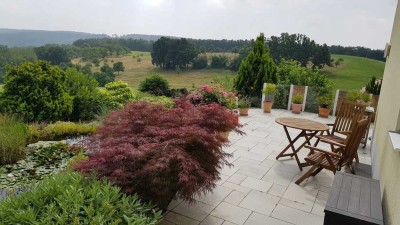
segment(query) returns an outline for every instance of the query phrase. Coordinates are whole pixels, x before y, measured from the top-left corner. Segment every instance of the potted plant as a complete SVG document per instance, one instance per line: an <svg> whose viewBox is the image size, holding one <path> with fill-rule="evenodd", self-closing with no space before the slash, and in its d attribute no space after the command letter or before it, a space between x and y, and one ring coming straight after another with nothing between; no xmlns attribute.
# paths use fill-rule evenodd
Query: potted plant
<svg viewBox="0 0 400 225"><path fill-rule="evenodd" d="M331 109L330 107L333 102L333 95L329 93L329 94L322 95L317 98L317 101L319 105L319 117L328 118L331 111Z"/></svg>
<svg viewBox="0 0 400 225"><path fill-rule="evenodd" d="M371 105L376 111L378 105L379 97L381 89L381 81L377 81L375 75L371 80L366 86L366 91L371 94L372 94L372 98Z"/></svg>
<svg viewBox="0 0 400 225"><path fill-rule="evenodd" d="M346 100L364 104L369 105L371 100L370 94L356 90L351 90L353 91L348 92L346 96Z"/></svg>
<svg viewBox="0 0 400 225"><path fill-rule="evenodd" d="M248 116L248 112L250 107L250 101L246 98L242 98L238 100L239 115L242 116Z"/></svg>
<svg viewBox="0 0 400 225"><path fill-rule="evenodd" d="M292 113L299 114L300 114L302 110L303 96L304 95L299 94L292 96Z"/></svg>
<svg viewBox="0 0 400 225"><path fill-rule="evenodd" d="M265 99L263 105L263 111L266 113L270 113L272 108L273 103L273 99L276 92L276 85L271 83L267 83L265 87L262 91L265 96Z"/></svg>

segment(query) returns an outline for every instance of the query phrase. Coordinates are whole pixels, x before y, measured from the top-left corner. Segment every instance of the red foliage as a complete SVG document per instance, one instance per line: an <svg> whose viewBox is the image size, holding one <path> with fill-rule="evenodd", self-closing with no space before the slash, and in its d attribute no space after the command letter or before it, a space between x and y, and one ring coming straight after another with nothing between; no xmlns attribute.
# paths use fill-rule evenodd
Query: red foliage
<svg viewBox="0 0 400 225"><path fill-rule="evenodd" d="M136 193L146 202L152 202L165 209L170 200L169 198L177 193L180 198L193 202L194 196L211 190L219 179L219 170L225 164L229 164L225 159L231 155L224 152L221 148L229 141L218 135L218 131L234 130L240 133L237 117L229 110L217 104L201 105L195 107L187 101L179 100L176 104L176 108L169 109L159 105L141 102L127 104L123 109L111 112L105 119L103 126L90 139L89 146L94 152L87 161L80 162L73 167L85 174L96 173L99 178L106 177L128 194Z"/></svg>

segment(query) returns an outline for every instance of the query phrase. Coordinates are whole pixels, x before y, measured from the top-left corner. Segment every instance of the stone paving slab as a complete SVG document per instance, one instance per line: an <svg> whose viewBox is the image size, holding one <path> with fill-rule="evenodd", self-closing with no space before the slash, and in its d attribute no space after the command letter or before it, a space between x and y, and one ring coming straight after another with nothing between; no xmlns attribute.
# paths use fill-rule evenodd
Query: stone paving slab
<svg viewBox="0 0 400 225"><path fill-rule="evenodd" d="M193 205L175 199L168 207L168 211L160 225L188 225L192 224L211 225L313 225L323 225L324 209L334 177L333 173L329 171L323 171L313 178L309 178L299 186L294 183L298 178L306 172L307 168L300 172L294 158L289 157L276 160L275 158L288 143L285 133L281 125L275 123L275 117L293 117L310 119L324 123L333 123L335 118L319 118L317 114L303 112L297 116L289 111L273 109L271 114L263 113L261 109L251 109L248 117L239 117L246 135L242 136L230 133L230 146L223 149L227 152L234 154L229 160L234 167L224 167L221 171L221 179L212 193L196 197L197 203ZM371 164L369 141L366 150L359 148L359 158L362 163ZM307 155L308 151L302 149L299 154L300 161ZM294 137L300 132L294 129L289 129L289 133ZM319 147L329 149L328 145L320 142Z"/></svg>

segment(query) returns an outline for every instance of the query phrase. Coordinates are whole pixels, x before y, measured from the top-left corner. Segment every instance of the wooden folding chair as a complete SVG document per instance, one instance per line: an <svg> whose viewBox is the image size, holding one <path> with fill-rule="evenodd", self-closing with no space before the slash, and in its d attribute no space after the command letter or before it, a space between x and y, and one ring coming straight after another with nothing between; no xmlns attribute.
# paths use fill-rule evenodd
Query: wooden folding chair
<svg viewBox="0 0 400 225"><path fill-rule="evenodd" d="M327 131L327 135L322 131L320 135L314 136L318 139L313 146L316 147L320 141L330 144L332 152L337 152L342 148L334 143L338 143L344 145L346 140L346 136L350 134L354 127L356 122L364 118L365 109L367 105L354 102L347 101L343 101L340 107L334 123L332 124L326 124L332 127L331 131ZM358 163L358 153L355 158ZM341 134L342 136L337 135Z"/></svg>
<svg viewBox="0 0 400 225"><path fill-rule="evenodd" d="M304 181L308 177L317 175L322 169L326 169L332 171L335 175L336 170L340 170L343 166L348 166L351 172L351 173L355 174L354 169L352 166L353 160L356 154L365 130L368 124L368 119L362 119L356 123L354 128L348 137L345 145L338 143L334 143L340 147L344 150L339 152L334 152L328 151L311 146L307 145L305 147L310 149L310 154L304 159L308 164L312 166L304 175L294 183L299 184Z"/></svg>

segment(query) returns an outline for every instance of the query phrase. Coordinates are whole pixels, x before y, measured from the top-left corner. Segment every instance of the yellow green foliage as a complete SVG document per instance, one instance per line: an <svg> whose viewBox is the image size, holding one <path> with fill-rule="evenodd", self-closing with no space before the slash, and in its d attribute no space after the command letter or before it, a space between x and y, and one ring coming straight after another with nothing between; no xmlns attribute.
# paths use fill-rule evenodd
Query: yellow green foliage
<svg viewBox="0 0 400 225"><path fill-rule="evenodd" d="M67 138L73 137L77 137L83 135L89 135L95 132L99 124L95 123L81 123L65 122L59 121L52 124L46 125L36 124L32 124L28 126L30 141L33 142L43 140L43 141L56 140L61 140Z"/></svg>

